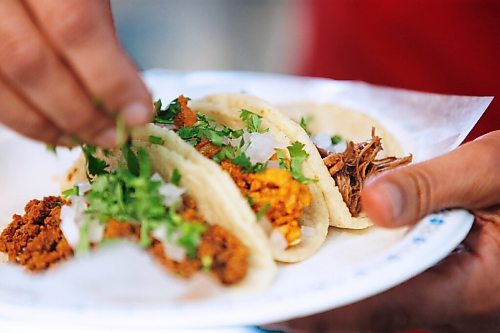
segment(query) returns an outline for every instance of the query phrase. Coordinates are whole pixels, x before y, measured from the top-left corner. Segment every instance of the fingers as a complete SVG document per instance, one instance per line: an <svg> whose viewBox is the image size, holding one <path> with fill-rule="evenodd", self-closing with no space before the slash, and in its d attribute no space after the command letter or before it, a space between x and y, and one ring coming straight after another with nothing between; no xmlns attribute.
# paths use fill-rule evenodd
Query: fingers
<svg viewBox="0 0 500 333"><path fill-rule="evenodd" d="M6 80L45 117L64 132L76 135L87 141L107 146L112 145L115 138L108 139L109 134L105 130L112 127L112 119L94 108L85 92L69 70L56 55L39 32L21 3L16 0L5 0L0 2L0 12L9 12L9 17L3 17L0 21L0 39L2 43L0 47L0 68L1 76Z"/></svg>
<svg viewBox="0 0 500 333"><path fill-rule="evenodd" d="M432 269L409 281L384 293L345 307L309 317L296 319L282 324L273 325L274 328L281 328L287 331L320 332L395 332L409 329L445 327L457 323L457 319L464 312L463 308L464 304L463 288L467 285L468 278L466 268L472 267L474 260L470 253L453 256L441 267Z"/></svg>
<svg viewBox="0 0 500 333"><path fill-rule="evenodd" d="M64 58L93 97L101 101L106 111L110 113L122 112L127 125L132 126L143 124L149 121L153 114L153 107L150 95L134 67L120 46L114 32L109 13L109 1L97 0L25 0L41 28L46 34L51 42Z"/></svg>
<svg viewBox="0 0 500 333"><path fill-rule="evenodd" d="M498 173L500 162L500 130L488 134L473 142L468 143L443 156L425 162L394 170L375 179L366 185L362 194L363 209L374 222L380 225L390 227L412 224L431 212L444 208L461 207L468 209L476 209L488 207L500 203L500 178Z"/></svg>
<svg viewBox="0 0 500 333"><path fill-rule="evenodd" d="M53 144L61 144L60 140L63 133L47 119L36 111L28 104L23 100L0 79L0 99L1 103L0 110L0 122L22 134L31 138Z"/></svg>

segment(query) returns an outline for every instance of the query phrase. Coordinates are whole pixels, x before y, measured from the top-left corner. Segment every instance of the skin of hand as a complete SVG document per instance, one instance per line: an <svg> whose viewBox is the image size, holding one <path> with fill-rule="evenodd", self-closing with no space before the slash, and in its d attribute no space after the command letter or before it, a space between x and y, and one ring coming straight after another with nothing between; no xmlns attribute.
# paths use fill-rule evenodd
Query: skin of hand
<svg viewBox="0 0 500 333"><path fill-rule="evenodd" d="M460 147L447 154L425 162L394 170L373 179L364 189L362 199L364 210L376 224L386 227L393 227L412 224L433 211L453 207L463 207L475 214L475 225L459 248L438 264L410 280L383 293L344 307L307 317L269 326L270 328L283 330L287 332L399 332L411 329L423 329L430 332L500 332L500 131L494 131Z"/></svg>
<svg viewBox="0 0 500 333"><path fill-rule="evenodd" d="M115 33L109 0L1 0L0 8L0 121L23 135L52 144L69 145L76 139L106 147L113 147L116 138L115 119L118 112L122 114L126 125L135 126L145 123L152 117L153 109L151 98L136 69L120 45Z"/></svg>

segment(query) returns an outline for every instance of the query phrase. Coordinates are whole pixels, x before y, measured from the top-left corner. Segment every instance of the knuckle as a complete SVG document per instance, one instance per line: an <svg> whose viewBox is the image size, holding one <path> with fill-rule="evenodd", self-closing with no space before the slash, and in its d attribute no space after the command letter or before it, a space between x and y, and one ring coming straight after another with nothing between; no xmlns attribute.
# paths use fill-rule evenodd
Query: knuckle
<svg viewBox="0 0 500 333"><path fill-rule="evenodd" d="M406 168L406 172L403 179L405 183L403 187L405 189L406 201L411 209L409 209L409 213L414 217L422 217L437 207L432 207L432 204L435 203L434 199L433 184L436 184L431 173L425 168L424 168L417 165Z"/></svg>
<svg viewBox="0 0 500 333"><path fill-rule="evenodd" d="M96 22L96 16L93 9L93 1L83 0L79 0L75 1L67 1L61 2L60 6L56 6L51 14L52 22L52 32L56 41L65 45L78 44L92 36L96 30L96 26L100 22Z"/></svg>
<svg viewBox="0 0 500 333"><path fill-rule="evenodd" d="M28 82L34 81L41 77L41 73L44 71L48 64L49 58L49 51L45 46L42 41L35 38L30 37L28 38L20 38L14 39L9 43L7 43L6 49L2 58L2 68L5 74L11 79L15 81Z"/></svg>

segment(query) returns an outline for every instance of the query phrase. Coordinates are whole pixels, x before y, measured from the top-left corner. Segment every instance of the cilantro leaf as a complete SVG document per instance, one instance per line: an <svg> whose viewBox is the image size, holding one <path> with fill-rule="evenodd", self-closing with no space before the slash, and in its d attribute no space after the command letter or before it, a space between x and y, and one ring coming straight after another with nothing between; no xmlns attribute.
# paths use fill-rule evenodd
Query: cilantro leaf
<svg viewBox="0 0 500 333"><path fill-rule="evenodd" d="M89 176L93 176L102 175L107 173L106 169L109 165L103 160L94 156L97 147L88 145L83 145L82 148L84 155L86 159L87 167L87 172Z"/></svg>
<svg viewBox="0 0 500 333"><path fill-rule="evenodd" d="M271 204L267 203L257 212L256 217L257 221L258 221L266 214L270 207L270 205Z"/></svg>
<svg viewBox="0 0 500 333"><path fill-rule="evenodd" d="M162 145L164 144L164 139L161 138L161 137L150 135L148 138L149 142L153 144Z"/></svg>
<svg viewBox="0 0 500 333"><path fill-rule="evenodd" d="M46 149L49 153L50 152L54 154L57 154L57 147L56 145L48 144L46 145Z"/></svg>
<svg viewBox="0 0 500 333"><path fill-rule="evenodd" d="M73 195L79 196L79 187L77 185L73 186L73 187L62 192L61 195L63 199L66 199Z"/></svg>
<svg viewBox="0 0 500 333"><path fill-rule="evenodd" d="M297 141L291 145L287 147L290 157L289 166L286 168L289 169L293 178L302 183L305 184L313 183L319 181L316 179L308 178L303 175L302 170L302 166L305 160L308 158L309 154L303 149L305 145ZM283 167L284 161L283 164L280 160L280 167Z"/></svg>
<svg viewBox="0 0 500 333"><path fill-rule="evenodd" d="M341 142L342 141L342 137L339 135L334 135L332 136L331 137L331 141L332 145L335 145Z"/></svg>
<svg viewBox="0 0 500 333"><path fill-rule="evenodd" d="M181 107L179 101L178 103L178 99L174 99L168 106L165 110L161 110L162 104L161 100L159 100L154 103L156 112L154 120L154 123L161 124L173 124L174 122L174 118L177 114L181 112Z"/></svg>
<svg viewBox="0 0 500 333"><path fill-rule="evenodd" d="M180 184L181 176L180 171L179 173L178 169L174 169L171 176L170 181L171 184L178 186Z"/></svg>
<svg viewBox="0 0 500 333"><path fill-rule="evenodd" d="M244 109L242 109L240 114L240 118L245 122L247 129L248 133L259 132L266 132L264 131L260 131L261 121L262 123L262 117L248 110Z"/></svg>
<svg viewBox="0 0 500 333"><path fill-rule="evenodd" d="M308 128L309 123L311 122L312 118L311 116L306 116L308 117L301 117L300 120L299 124L306 132L309 136L311 135L311 131Z"/></svg>
<svg viewBox="0 0 500 333"><path fill-rule="evenodd" d="M122 152L124 157L127 164L128 169L133 175L138 176L140 172L140 170L139 161L137 156L133 151L130 146L130 145L127 144L122 147Z"/></svg>

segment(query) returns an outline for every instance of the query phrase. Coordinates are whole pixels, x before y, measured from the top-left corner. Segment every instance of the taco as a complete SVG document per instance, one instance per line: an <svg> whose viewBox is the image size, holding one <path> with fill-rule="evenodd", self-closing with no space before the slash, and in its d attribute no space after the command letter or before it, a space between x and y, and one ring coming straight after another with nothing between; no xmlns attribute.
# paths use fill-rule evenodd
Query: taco
<svg viewBox="0 0 500 333"><path fill-rule="evenodd" d="M286 126L283 131L303 140L308 136L312 139L311 143L304 147L321 170L318 170L319 183L326 196L330 215L330 225L341 228L356 229L368 228L372 223L362 210L360 196L364 183L368 178L387 170L411 163L412 159L411 154L402 157L403 149L392 134L388 131L375 119L367 115L332 104L293 103L280 106L280 111L294 120L295 124Z"/></svg>
<svg viewBox="0 0 500 333"><path fill-rule="evenodd" d="M176 151L185 158L204 165L211 170L216 165L218 173L233 180L220 183L229 196L240 203L246 201L245 205L251 208L255 214L255 218L269 237L275 259L284 262L296 262L306 259L317 251L324 241L328 230L328 212L324 198L303 143L287 136L276 125L273 117L279 113L269 105L257 98L239 94L228 94L211 96L191 103L183 95L164 107L158 101L155 123L134 131L133 136L135 140L152 142Z"/></svg>
<svg viewBox="0 0 500 333"><path fill-rule="evenodd" d="M195 163L164 147L138 141L131 145L125 145L120 152L100 151L93 147L83 146L85 159L79 159L66 176L66 182L77 183L58 196L46 197L42 200L32 200L26 205L24 216L14 215L12 223L7 226L0 236L0 252L6 253L10 262L20 264L30 271L36 272L46 270L81 253L96 250L111 240L126 239L138 243L163 267L179 278L189 278L199 273L207 275L233 292L253 291L267 287L275 276L276 268L266 237L257 225L250 223L254 218L251 211L228 196L224 188L219 186L219 179L202 165Z"/></svg>

